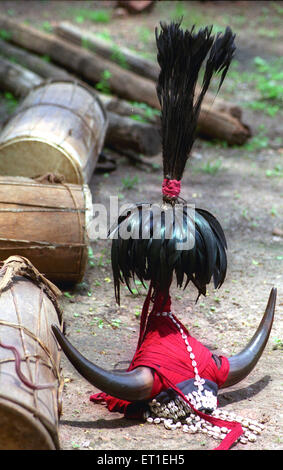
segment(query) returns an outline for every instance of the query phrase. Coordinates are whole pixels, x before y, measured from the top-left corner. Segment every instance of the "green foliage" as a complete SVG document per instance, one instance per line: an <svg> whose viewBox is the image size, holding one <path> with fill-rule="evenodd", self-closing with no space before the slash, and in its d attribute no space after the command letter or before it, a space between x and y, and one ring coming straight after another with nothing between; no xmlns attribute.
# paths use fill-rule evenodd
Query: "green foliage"
<svg viewBox="0 0 283 470"><path fill-rule="evenodd" d="M152 39L153 35L152 31L149 28L145 27L139 27L137 30L140 41L146 44Z"/></svg>
<svg viewBox="0 0 283 470"><path fill-rule="evenodd" d="M7 108L8 113L13 113L18 105L18 101L16 97L10 92L4 92L4 96L6 105L6 110Z"/></svg>
<svg viewBox="0 0 283 470"><path fill-rule="evenodd" d="M129 67L125 56L118 46L115 44L112 45L112 50L111 59L117 63L118 63L119 66L125 69L128 69Z"/></svg>
<svg viewBox="0 0 283 470"><path fill-rule="evenodd" d="M12 37L12 33L4 29L0 29L0 37L2 40L6 40L9 41Z"/></svg>
<svg viewBox="0 0 283 470"><path fill-rule="evenodd" d="M53 32L53 28L50 22L48 21L44 21L41 26L42 28L45 32L49 33Z"/></svg>
<svg viewBox="0 0 283 470"><path fill-rule="evenodd" d="M106 41L112 41L110 33L106 30L98 32L96 32L95 35L96 36L101 39L105 40Z"/></svg>
<svg viewBox="0 0 283 470"><path fill-rule="evenodd" d="M75 12L75 16L74 18L77 23L82 23L86 20L88 20L92 21L96 23L109 23L111 20L111 13L108 11L103 9L97 10L89 10L81 8L82 9L76 9Z"/></svg>
<svg viewBox="0 0 283 470"><path fill-rule="evenodd" d="M207 162L198 169L196 170L198 171L212 175L213 175L217 174L220 169L222 165L222 160L220 159L215 160L217 161L209 161Z"/></svg>
<svg viewBox="0 0 283 470"><path fill-rule="evenodd" d="M255 68L255 72L250 74L242 74L242 79L249 83L254 84L255 88L259 95L258 99L248 102L247 106L255 110L259 110L272 117L278 113L280 109L280 102L282 102L283 94L283 74L282 70L283 62L282 57L272 61L268 61L260 57L255 57L254 62Z"/></svg>
<svg viewBox="0 0 283 470"><path fill-rule="evenodd" d="M274 350L281 349L282 351L283 347L283 340L279 338L275 338L274 340L274 344L272 349Z"/></svg>
<svg viewBox="0 0 283 470"><path fill-rule="evenodd" d="M144 117L150 120L154 119L155 116L159 116L160 115L160 111L149 106L148 104L140 102L131 102L131 103L134 107L139 108L143 111L144 115Z"/></svg>
<svg viewBox="0 0 283 470"><path fill-rule="evenodd" d="M95 265L94 260L94 256L92 248L89 245L88 250L88 263L91 268L93 268Z"/></svg>
<svg viewBox="0 0 283 470"><path fill-rule="evenodd" d="M258 133L241 147L248 151L253 151L263 149L268 147L270 142L270 141L269 137L265 135L265 126L261 124L258 128Z"/></svg>
<svg viewBox="0 0 283 470"><path fill-rule="evenodd" d="M266 176L269 177L283 177L283 166L279 164L272 169L270 169L266 170Z"/></svg>
<svg viewBox="0 0 283 470"><path fill-rule="evenodd" d="M122 180L123 189L127 189L127 190L135 188L135 187L139 182L139 177L137 176L132 177L128 175L129 176L125 176Z"/></svg>
<svg viewBox="0 0 283 470"><path fill-rule="evenodd" d="M95 88L103 93L108 94L110 94L110 88L109 79L110 79L112 75L110 71L107 69L105 69L102 74L101 79L96 85Z"/></svg>
<svg viewBox="0 0 283 470"><path fill-rule="evenodd" d="M134 120L138 121L139 122L148 123L148 121L138 114L131 114L129 117Z"/></svg>

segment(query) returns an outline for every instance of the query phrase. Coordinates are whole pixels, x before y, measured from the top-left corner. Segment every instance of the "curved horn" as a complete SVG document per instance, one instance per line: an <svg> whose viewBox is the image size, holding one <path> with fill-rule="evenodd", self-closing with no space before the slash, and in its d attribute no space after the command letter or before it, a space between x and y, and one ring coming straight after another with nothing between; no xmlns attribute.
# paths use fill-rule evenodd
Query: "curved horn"
<svg viewBox="0 0 283 470"><path fill-rule="evenodd" d="M246 347L239 353L229 358L230 367L227 379L221 388L228 387L237 383L244 379L253 369L263 353L264 349L269 337L273 322L277 292L277 288L273 288L270 293L269 299L267 305L264 315L258 328L254 335Z"/></svg>
<svg viewBox="0 0 283 470"><path fill-rule="evenodd" d="M57 326L53 324L51 327L56 338L64 353L78 372L90 383L100 390L117 398L128 401L146 400L150 398L151 391L153 384L153 374L150 368L144 367L138 367L130 372L107 371L99 367L92 363L87 359L70 343Z"/></svg>

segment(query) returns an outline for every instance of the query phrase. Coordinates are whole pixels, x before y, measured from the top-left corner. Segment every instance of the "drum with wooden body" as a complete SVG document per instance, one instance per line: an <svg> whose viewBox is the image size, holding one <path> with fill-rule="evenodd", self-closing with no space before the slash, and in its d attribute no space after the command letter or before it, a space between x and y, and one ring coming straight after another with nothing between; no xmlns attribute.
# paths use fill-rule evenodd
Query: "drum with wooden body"
<svg viewBox="0 0 283 470"><path fill-rule="evenodd" d="M0 175L35 177L49 172L63 175L66 182L77 184L89 183L96 165L99 154L103 146L108 123L105 110L100 100L90 87L75 81L67 80L63 81L50 81L33 88L17 109L2 131L0 138Z"/></svg>
<svg viewBox="0 0 283 470"><path fill-rule="evenodd" d="M81 281L85 273L88 256L88 242L87 229L88 217L92 209L91 193L87 185L83 185L39 183L31 179L18 177L0 177L0 261L12 255L19 255L27 257L41 273L54 282L58 283L76 283Z"/></svg>
<svg viewBox="0 0 283 470"><path fill-rule="evenodd" d="M60 374L60 352L51 331L51 323L61 326L62 320L60 310L57 304L58 289L50 283L46 282L28 261L19 257L13 257L0 264L0 331L0 450L52 450L59 449L58 422L61 409L61 396L63 380Z"/></svg>

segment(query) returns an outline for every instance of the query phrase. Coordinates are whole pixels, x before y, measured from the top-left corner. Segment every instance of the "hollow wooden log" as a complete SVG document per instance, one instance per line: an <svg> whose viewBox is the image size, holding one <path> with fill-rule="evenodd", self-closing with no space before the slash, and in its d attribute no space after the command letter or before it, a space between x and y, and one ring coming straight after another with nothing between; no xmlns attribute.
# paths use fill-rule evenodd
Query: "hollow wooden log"
<svg viewBox="0 0 283 470"><path fill-rule="evenodd" d="M105 109L95 93L87 86L75 81L54 81L41 83L32 89L24 99L2 131L0 138L0 174L31 177L49 172L63 175L66 182L77 184L89 183L93 173L98 157L104 144L104 139L108 123Z"/></svg>
<svg viewBox="0 0 283 470"><path fill-rule="evenodd" d="M58 422L61 409L61 396L63 381L60 372L60 352L51 331L51 324L62 325L62 316L57 301L61 292L40 274L28 260L19 256L11 257L0 264L0 424L0 450L58 450L60 446L58 434Z"/></svg>
<svg viewBox="0 0 283 470"><path fill-rule="evenodd" d="M88 235L87 230L92 214L92 200L88 185L83 186L61 183L59 178L57 183L48 181L57 181L55 176L44 177L36 180L27 178L6 176L0 176L0 224L1 228L0 247L0 262L8 257L18 254L29 259L36 268L47 278L53 282L72 285L82 281L87 267L88 251Z"/></svg>
<svg viewBox="0 0 283 470"><path fill-rule="evenodd" d="M155 155L161 151L161 144L158 130L156 125L149 124L130 119L130 115L138 116L142 119L146 119L146 111L134 106L123 100L113 97L95 92L105 106L106 112L109 108L110 113L107 112L108 122L108 129L105 136L105 145L120 151L122 142L125 150L129 150L149 156ZM24 78L26 75L26 69L20 66L0 57L0 70L3 68L9 69L13 75L18 74L19 80L14 79L11 83L7 74L0 76L0 88L11 91L17 97L22 98L31 90L40 83L45 84L44 80L36 74L30 74L28 82ZM53 170L50 167L36 169L36 174ZM6 162L4 169L0 159L0 171L11 171L10 166L6 167ZM0 136L0 141L6 139L7 128L5 128ZM45 73L52 77L52 69L45 68ZM29 168L25 164L26 171L23 176L34 176L34 174L26 174ZM8 129L15 125L10 122L7 125ZM13 153L12 160L8 157L10 163L16 155ZM156 124L156 120L152 118L153 124ZM39 160L36 158L35 163L39 164ZM46 135L46 129L44 126L44 135ZM47 163L51 163L48 156ZM15 171L19 171L18 164ZM118 117L114 111L120 114ZM58 168L58 161L61 161L56 158Z"/></svg>

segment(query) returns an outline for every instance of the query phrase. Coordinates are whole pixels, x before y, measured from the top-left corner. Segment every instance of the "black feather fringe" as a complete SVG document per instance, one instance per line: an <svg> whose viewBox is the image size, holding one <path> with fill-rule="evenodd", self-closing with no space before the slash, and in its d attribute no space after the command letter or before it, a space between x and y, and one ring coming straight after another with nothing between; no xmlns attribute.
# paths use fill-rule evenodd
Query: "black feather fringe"
<svg viewBox="0 0 283 470"><path fill-rule="evenodd" d="M175 273L177 281L177 286L186 288L190 281L197 289L199 294L206 295L206 287L213 278L215 288L220 287L225 279L227 266L225 235L217 219L207 211L200 209L193 211L187 205L179 204L173 207L169 205L162 207L156 204L139 204L131 208L131 214L128 209L119 219L119 224L111 231L112 245L111 257L116 301L120 304L120 284L124 282L132 293L131 281L138 279L144 286L146 281L151 281L155 289L168 289Z"/></svg>

